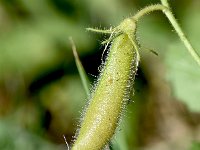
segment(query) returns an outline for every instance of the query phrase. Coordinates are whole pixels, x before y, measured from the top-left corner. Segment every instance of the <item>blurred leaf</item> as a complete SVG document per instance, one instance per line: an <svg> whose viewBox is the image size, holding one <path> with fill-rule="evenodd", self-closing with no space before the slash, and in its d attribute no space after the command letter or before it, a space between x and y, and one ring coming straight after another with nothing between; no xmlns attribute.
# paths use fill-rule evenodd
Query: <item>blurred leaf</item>
<svg viewBox="0 0 200 150"><path fill-rule="evenodd" d="M11 31L4 34L0 36L0 54L1 52L0 59L0 79L4 73L9 73L20 72L24 74L28 73L34 75L35 72L43 70L44 68L52 65L55 66L60 62L65 61L62 59L68 60L72 59L72 55L60 55L63 53L59 49L56 44L59 42L67 47L71 47L67 42L68 36L72 35L77 42L79 48L80 46L80 52L91 50L89 47L93 45L89 37L85 31L85 29L71 23L56 18L52 21L48 20L42 20L33 24L23 23L16 25ZM71 53L71 50L66 53Z"/></svg>
<svg viewBox="0 0 200 150"><path fill-rule="evenodd" d="M102 24L102 22L107 25L110 26L111 23L111 25L115 25L119 24L125 17L133 16L130 14L136 12L134 11L135 7L132 5L131 5L130 1L112 0L85 0L86 6L89 11L91 17L91 21L92 19L93 23Z"/></svg>
<svg viewBox="0 0 200 150"><path fill-rule="evenodd" d="M166 55L165 61L167 66L167 78L171 83L173 87L173 91L176 97L180 100L187 104L189 108L193 111L197 111L200 112L200 104L199 100L200 94L200 68L187 51L186 49L180 41L175 41L169 45ZM198 24L200 24L200 14L196 12L192 11L196 9L190 9L190 15L186 15L188 16L183 20L188 23L184 23L186 24L190 24L189 28L188 26L184 27L191 32L189 32L190 37L189 38L192 42L192 43L200 55L200 48L199 41L200 37L199 26L197 27ZM195 33L199 33L198 35Z"/></svg>
<svg viewBox="0 0 200 150"><path fill-rule="evenodd" d="M70 36L70 39L69 39L71 43L72 47L72 49L74 56L76 64L79 74L80 78L81 78L82 84L84 88L87 95L91 94L90 93L89 88L89 80L86 73L80 60L78 54L76 50L76 47L74 42L72 38Z"/></svg>
<svg viewBox="0 0 200 150"><path fill-rule="evenodd" d="M180 100L186 103L191 110L196 111L200 111L200 105L199 101L200 93L200 69L199 67L194 60L193 60L184 47L181 43L174 43L174 44L170 46L167 52L166 58L167 70L167 78L171 83L173 87L174 93L177 97Z"/></svg>
<svg viewBox="0 0 200 150"><path fill-rule="evenodd" d="M49 110L52 116L52 120L50 126L51 130L55 131L57 133L65 133L65 132L70 134L74 132L73 126L72 126L74 122L78 123L78 119L80 115L80 112L86 103L85 98L86 100L86 96L82 87L81 82L78 76L66 76L68 77L64 77L58 81L46 87L42 90L40 94L40 98L42 102L42 105L48 110Z"/></svg>
<svg viewBox="0 0 200 150"><path fill-rule="evenodd" d="M56 49L52 40L45 35L43 34L39 31L31 27L31 25L25 24L19 24L21 25L16 25L11 31L3 34L0 38L0 70L1 73L0 76L1 79L4 74L13 74L14 77L17 72L19 72L24 75L28 73L29 75L34 76L36 72L40 71L47 67L51 65L55 65L59 62L61 57L60 53Z"/></svg>
<svg viewBox="0 0 200 150"><path fill-rule="evenodd" d="M200 143L198 142L193 142L192 145L193 146L189 149L192 150L200 150Z"/></svg>
<svg viewBox="0 0 200 150"><path fill-rule="evenodd" d="M29 75L33 76L37 73L42 71L46 68L50 66L55 66L60 63L64 61L72 61L73 57L72 56L71 49L69 44L67 44L67 39L69 36L73 36L74 40L77 41L77 45L80 50L80 54L87 51L87 52L91 50L94 45L93 39L91 39L85 31L85 22L73 19L68 18L58 13L54 8L48 1L44 1L34 0L28 2L24 0L19 0L20 2L31 14L27 20L24 20L19 16L15 18L9 17L13 20L8 23L9 28L6 30L2 30L0 37L0 80L2 80L2 76L5 76L5 74L13 74L14 77L16 72L23 73L23 75L28 73ZM7 16L10 15L6 10L4 13L8 13ZM14 8L16 6L10 5Z"/></svg>
<svg viewBox="0 0 200 150"><path fill-rule="evenodd" d="M51 143L32 133L30 133L23 129L15 126L12 122L8 122L0 120L0 149L5 150L36 150L34 149L41 150L56 150L54 149L60 150L65 149L60 146L57 146Z"/></svg>

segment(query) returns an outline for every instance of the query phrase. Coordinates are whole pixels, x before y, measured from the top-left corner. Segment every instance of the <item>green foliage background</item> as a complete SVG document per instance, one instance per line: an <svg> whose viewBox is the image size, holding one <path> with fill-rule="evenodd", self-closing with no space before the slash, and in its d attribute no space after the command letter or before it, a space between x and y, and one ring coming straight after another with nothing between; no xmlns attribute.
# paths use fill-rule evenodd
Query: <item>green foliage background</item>
<svg viewBox="0 0 200 150"><path fill-rule="evenodd" d="M78 53L92 84L98 74L98 67L101 63L100 59L104 47L99 43L109 37L86 32L85 27L93 27L108 28L119 24L123 19L132 15L140 9L148 4L159 3L158 0L149 1L145 0L85 0L81 1L75 0L1 0L0 3L0 149L6 150L59 149L67 149L63 137L64 134L68 142L72 141L75 134L80 117L80 113L86 104L87 97L83 88L75 63L68 37L72 36L77 48ZM141 45L141 63L136 80L134 101L129 104L127 111L111 143L111 147L115 150L144 149L178 149L195 150L200 149L199 145L200 137L200 70L198 66L188 53L164 15L159 12L157 12L143 18L139 23L137 36L138 40ZM189 39L200 54L200 46L199 42L200 36L200 2L197 0L185 1L187 0L179 0L175 1L169 1L175 15ZM151 52L152 50L158 53L158 57Z"/></svg>

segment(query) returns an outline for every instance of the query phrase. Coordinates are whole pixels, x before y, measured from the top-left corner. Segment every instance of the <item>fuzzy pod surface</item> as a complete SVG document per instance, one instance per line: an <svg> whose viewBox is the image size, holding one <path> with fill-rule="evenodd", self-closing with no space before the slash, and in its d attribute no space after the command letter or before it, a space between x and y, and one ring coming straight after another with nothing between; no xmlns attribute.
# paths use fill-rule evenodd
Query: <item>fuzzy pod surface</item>
<svg viewBox="0 0 200 150"><path fill-rule="evenodd" d="M71 150L99 150L104 148L114 134L119 122L122 113L125 108L128 101L133 91L133 84L139 60L135 49L130 39L127 34L121 34L113 40L110 51L107 58L103 69L101 73L97 84L93 93L91 94L90 103L87 108L78 134L79 134Z"/></svg>

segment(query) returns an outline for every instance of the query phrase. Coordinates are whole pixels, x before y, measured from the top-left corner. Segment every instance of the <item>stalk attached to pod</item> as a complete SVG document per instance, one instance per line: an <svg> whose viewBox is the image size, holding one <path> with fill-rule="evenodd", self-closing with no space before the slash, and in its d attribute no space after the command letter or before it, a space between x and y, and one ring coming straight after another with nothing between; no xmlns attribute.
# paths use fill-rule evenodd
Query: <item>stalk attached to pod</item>
<svg viewBox="0 0 200 150"><path fill-rule="evenodd" d="M136 25L139 19L146 14L157 10L161 11L165 14L183 42L190 53L196 62L200 65L200 59L198 55L189 42L183 33L180 27L176 21L172 13L166 0L161 0L163 5L160 4L148 6L138 12L135 16L128 18L121 22L119 26L109 30L100 30L96 29L88 28L88 30L101 33L111 34L110 38L105 43L112 42L105 64L96 84L93 92L91 93L88 106L85 110L82 120L81 127L78 132L78 135L72 147L72 150L96 150L103 149L113 136L117 127L118 127L120 118L122 114L126 107L128 101L133 90L133 85L138 66L139 61L140 59L139 52L135 35L136 29Z"/></svg>

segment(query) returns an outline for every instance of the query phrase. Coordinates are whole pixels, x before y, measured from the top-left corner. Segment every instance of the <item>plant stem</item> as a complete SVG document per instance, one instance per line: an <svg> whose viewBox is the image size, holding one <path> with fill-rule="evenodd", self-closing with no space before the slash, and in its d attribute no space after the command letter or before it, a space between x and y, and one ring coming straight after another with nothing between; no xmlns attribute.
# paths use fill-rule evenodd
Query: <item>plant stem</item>
<svg viewBox="0 0 200 150"><path fill-rule="evenodd" d="M169 20L169 21L172 25L180 38L184 44L188 51L192 56L194 59L198 64L200 67L200 57L196 51L194 49L189 41L186 37L178 23L175 18L173 14L172 13L167 0L161 0L161 2L164 6L168 8L169 9L164 9L163 11L165 15L166 15Z"/></svg>
<svg viewBox="0 0 200 150"><path fill-rule="evenodd" d="M159 10L163 11L164 10L169 9L163 5L159 4L154 4L156 5L151 5L146 7L141 10L135 15L131 18L134 19L136 21L137 21L146 14L150 14L148 13Z"/></svg>

